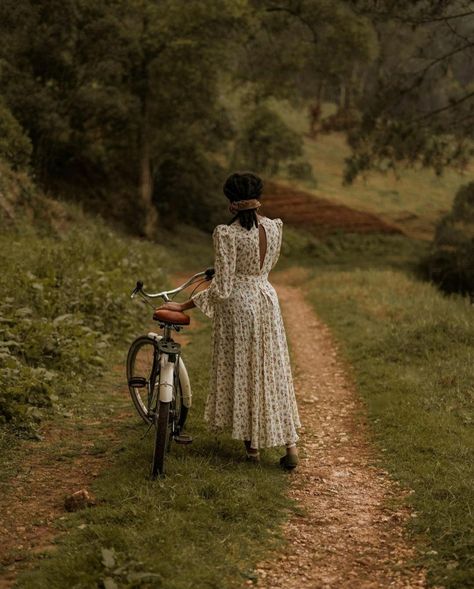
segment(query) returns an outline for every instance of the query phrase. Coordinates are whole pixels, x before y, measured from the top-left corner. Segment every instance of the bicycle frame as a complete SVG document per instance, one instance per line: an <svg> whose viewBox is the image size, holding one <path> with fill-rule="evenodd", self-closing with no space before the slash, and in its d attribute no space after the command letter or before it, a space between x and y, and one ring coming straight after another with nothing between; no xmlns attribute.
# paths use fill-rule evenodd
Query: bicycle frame
<svg viewBox="0 0 474 589"><path fill-rule="evenodd" d="M180 353L179 355L178 362L178 374L182 392L183 400L183 404L188 408L190 408L192 404L192 392L189 375L183 360ZM164 327L165 332L164 335L160 335L155 332L149 332L147 337L153 338L157 343L161 340L166 338L171 339L171 328L166 326ZM163 400L160 396L160 400Z"/></svg>

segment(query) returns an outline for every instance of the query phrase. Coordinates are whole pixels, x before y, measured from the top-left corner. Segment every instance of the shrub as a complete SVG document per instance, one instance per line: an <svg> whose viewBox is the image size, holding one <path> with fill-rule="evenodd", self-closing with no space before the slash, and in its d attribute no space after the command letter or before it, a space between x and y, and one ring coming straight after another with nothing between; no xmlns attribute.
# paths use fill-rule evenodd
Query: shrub
<svg viewBox="0 0 474 589"><path fill-rule="evenodd" d="M24 132L21 126L7 107L0 101L0 157L7 161L11 165L13 169L18 169L25 168L29 163L32 150L31 142Z"/></svg>
<svg viewBox="0 0 474 589"><path fill-rule="evenodd" d="M424 262L424 269L429 279L439 285L441 289L447 292L457 292L474 296L474 181L460 188L455 197L451 212L441 219L437 227L430 254Z"/></svg>
<svg viewBox="0 0 474 589"><path fill-rule="evenodd" d="M79 218L76 210L75 226L66 233L57 234L52 230L39 229L18 219L18 227L12 226L0 236L0 264L2 268L2 280L0 284L0 422L6 423L21 433L33 433L44 412L61 406L63 398L72 394L80 395L88 382L93 382L109 359L111 348L124 339L134 337L143 318L143 307L130 301L129 293L138 277L159 288L164 277L160 267L164 257L160 246L124 237L112 231L102 222Z"/></svg>
<svg viewBox="0 0 474 589"><path fill-rule="evenodd" d="M211 231L217 223L221 222L223 212L226 208L226 200L222 193L222 186L225 175L224 171L217 163L212 161L201 152L199 146L176 147L161 164L156 174L154 184L154 200L160 215L162 227L172 227L179 223L188 223L206 231Z"/></svg>
<svg viewBox="0 0 474 589"><path fill-rule="evenodd" d="M261 105L253 111L246 119L243 124L243 128L235 147L234 160L234 167L254 169L258 173L266 173L273 175L278 173L282 165L300 158L303 153L303 142L301 137L287 126L276 113Z"/></svg>

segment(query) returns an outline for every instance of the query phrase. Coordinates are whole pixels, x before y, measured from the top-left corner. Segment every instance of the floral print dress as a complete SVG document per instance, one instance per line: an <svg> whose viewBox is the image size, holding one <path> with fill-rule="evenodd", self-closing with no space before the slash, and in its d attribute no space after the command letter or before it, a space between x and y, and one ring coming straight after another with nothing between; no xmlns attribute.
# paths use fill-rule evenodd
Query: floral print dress
<svg viewBox="0 0 474 589"><path fill-rule="evenodd" d="M248 231L237 221L230 225L218 225L212 234L215 253L215 274L210 287L192 296L196 306L213 320L213 349L209 391L204 417L214 430L229 429L233 438L251 441L251 447L256 448L290 445L298 440L297 429L300 424L294 391L286 337L277 295L267 276L279 257L283 225L282 220L263 217L259 219L266 234L267 248L262 267L260 267L259 228L255 227Z"/></svg>

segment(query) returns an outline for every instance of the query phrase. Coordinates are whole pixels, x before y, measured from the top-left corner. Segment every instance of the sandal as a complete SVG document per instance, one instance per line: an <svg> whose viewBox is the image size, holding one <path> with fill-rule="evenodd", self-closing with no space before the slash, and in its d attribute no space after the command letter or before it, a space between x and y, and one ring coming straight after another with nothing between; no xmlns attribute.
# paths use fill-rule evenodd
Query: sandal
<svg viewBox="0 0 474 589"><path fill-rule="evenodd" d="M295 468L298 464L299 460L298 456L293 454L287 454L281 457L279 462L281 467L287 470L291 470Z"/></svg>
<svg viewBox="0 0 474 589"><path fill-rule="evenodd" d="M259 451L253 448L251 448L251 441L249 440L244 440L244 442L246 450L246 461L248 462L259 463L260 461L260 455ZM251 450L255 450L252 453Z"/></svg>

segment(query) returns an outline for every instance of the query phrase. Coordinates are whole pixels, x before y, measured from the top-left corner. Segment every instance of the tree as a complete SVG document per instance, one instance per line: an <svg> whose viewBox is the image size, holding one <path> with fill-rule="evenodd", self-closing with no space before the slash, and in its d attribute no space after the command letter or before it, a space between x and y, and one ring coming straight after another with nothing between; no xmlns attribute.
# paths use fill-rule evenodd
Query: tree
<svg viewBox="0 0 474 589"><path fill-rule="evenodd" d="M451 212L443 217L437 227L430 254L424 264L427 276L447 292L459 292L470 295L474 299L474 181L460 188L456 195Z"/></svg>
<svg viewBox="0 0 474 589"><path fill-rule="evenodd" d="M324 91L329 99L340 100L342 108L351 107L362 88L360 77L366 65L374 60L378 51L376 35L371 22L367 17L356 14L347 2L328 0L260 0L257 4L252 34L242 51L242 73L247 81L252 82L260 98L269 96L288 99L298 105L305 104L310 100L317 104L322 101Z"/></svg>
<svg viewBox="0 0 474 589"><path fill-rule="evenodd" d="M360 0L354 0L350 3L359 14L370 18L376 27L382 47L381 55L368 75L369 82L360 105L363 115L360 123L348 137L354 153L347 161L346 181L351 182L359 173L372 169L395 169L404 165L432 167L439 175L447 165L464 168L474 153L474 72L472 65L474 46L474 13L471 3L464 0L449 2L435 0L407 2Z"/></svg>
<svg viewBox="0 0 474 589"><path fill-rule="evenodd" d="M151 236L156 229L160 186L155 177L162 163L181 146L199 145L199 157L213 159L216 148L230 137L230 126L221 105L218 88L219 68L224 67L244 14L246 2L223 0L210 0L204 4L165 0L118 0L111 2L104 0L44 0L39 7L28 0L5 0L0 9L0 30L5 41L0 49L2 91L5 102L31 138L33 145L33 165L39 180L44 184L63 187L90 195L88 203L112 215L116 211L132 220L144 235Z"/></svg>

